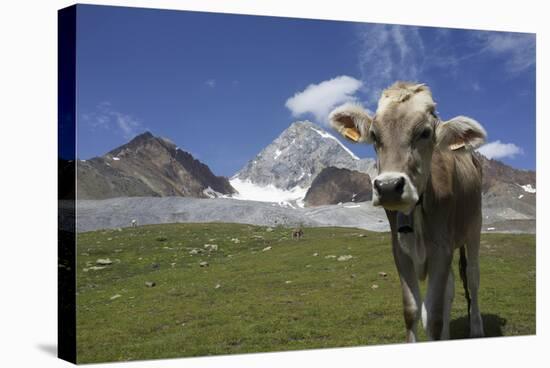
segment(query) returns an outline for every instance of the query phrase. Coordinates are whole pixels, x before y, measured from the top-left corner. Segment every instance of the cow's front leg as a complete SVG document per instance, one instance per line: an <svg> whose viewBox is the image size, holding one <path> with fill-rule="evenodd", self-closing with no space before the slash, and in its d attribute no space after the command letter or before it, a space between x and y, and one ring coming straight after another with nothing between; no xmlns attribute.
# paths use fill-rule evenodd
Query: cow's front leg
<svg viewBox="0 0 550 368"><path fill-rule="evenodd" d="M424 304L422 307L422 314L423 324L426 330L429 340L434 340L449 339L450 310L454 291L454 278L451 276L452 252L446 249L442 246L434 246L435 250L428 263L428 287Z"/></svg>
<svg viewBox="0 0 550 368"><path fill-rule="evenodd" d="M394 234L392 234L393 246L392 246L394 258L399 275L402 289L402 293L405 323L406 327L406 342L417 342L417 326L420 315L421 297L418 283L418 279L413 261L409 255L404 252L404 247L400 245L398 237Z"/></svg>

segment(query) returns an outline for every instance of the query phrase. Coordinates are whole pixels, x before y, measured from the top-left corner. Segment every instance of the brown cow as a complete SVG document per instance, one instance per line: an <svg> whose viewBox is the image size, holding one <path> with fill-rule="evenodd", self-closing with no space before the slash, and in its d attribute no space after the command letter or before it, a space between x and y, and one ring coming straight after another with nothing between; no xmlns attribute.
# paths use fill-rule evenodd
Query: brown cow
<svg viewBox="0 0 550 368"><path fill-rule="evenodd" d="M299 228L297 228L293 229L292 234L292 238L298 240L300 240L301 239L303 235L303 231L301 227Z"/></svg>
<svg viewBox="0 0 550 368"><path fill-rule="evenodd" d="M430 90L426 85L403 82L398 82L382 92L375 115L371 117L361 106L349 103L334 109L329 117L332 126L348 139L373 144L377 155L378 174L373 181L373 205L385 208L392 232L392 248L395 262L401 281L407 341L412 342L417 341L416 324L421 319L430 339L449 339L450 308L454 297L454 277L451 265L455 248L460 248L460 272L466 292L470 322L470 337L480 337L485 334L478 304L479 272L478 258L481 226L481 166L472 151L485 141L486 132L475 120L460 116L444 122L438 118ZM428 276L428 286L426 296L422 303L418 280L423 280Z"/></svg>

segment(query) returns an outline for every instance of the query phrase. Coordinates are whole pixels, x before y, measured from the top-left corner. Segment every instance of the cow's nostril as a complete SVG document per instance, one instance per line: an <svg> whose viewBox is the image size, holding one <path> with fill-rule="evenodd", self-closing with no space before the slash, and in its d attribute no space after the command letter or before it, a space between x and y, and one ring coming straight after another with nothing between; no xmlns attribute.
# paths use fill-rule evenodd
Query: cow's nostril
<svg viewBox="0 0 550 368"><path fill-rule="evenodd" d="M404 177L400 177L397 181L395 187L395 192L399 193L399 194L403 193L403 191L405 183L405 179Z"/></svg>
<svg viewBox="0 0 550 368"><path fill-rule="evenodd" d="M382 190L380 181L377 179L375 179L374 182L374 186L376 190L380 193L381 191Z"/></svg>

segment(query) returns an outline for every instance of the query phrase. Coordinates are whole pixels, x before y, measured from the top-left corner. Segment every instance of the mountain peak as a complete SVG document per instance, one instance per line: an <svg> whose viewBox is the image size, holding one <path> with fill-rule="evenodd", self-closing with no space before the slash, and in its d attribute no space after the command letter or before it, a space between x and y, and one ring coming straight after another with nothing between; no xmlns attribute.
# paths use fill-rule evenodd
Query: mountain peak
<svg viewBox="0 0 550 368"><path fill-rule="evenodd" d="M301 121L296 121L291 124L287 129L294 128L304 128L313 127L317 127L317 125L308 120L305 120Z"/></svg>
<svg viewBox="0 0 550 368"><path fill-rule="evenodd" d="M277 137L272 143L267 146L252 160L247 163L233 178L232 184L238 190L237 183L244 182L254 183L259 186L266 186L270 185L283 190L292 190L298 187L303 188L308 188L316 176L325 168L331 166L369 172L374 166L374 161L370 159L361 160L348 149L334 136L328 132L322 127L306 120L294 122Z"/></svg>
<svg viewBox="0 0 550 368"><path fill-rule="evenodd" d="M142 133L137 135L126 144L129 144L133 142L139 142L146 141L152 139L156 138L155 137L150 131L146 131Z"/></svg>
<svg viewBox="0 0 550 368"><path fill-rule="evenodd" d="M217 176L212 173L208 166L193 157L190 153L177 149L176 145L169 139L155 136L147 131L135 137L127 143L112 150L103 156L92 159L79 167L79 176L86 179L79 180L78 194L80 198L89 198L98 199L122 196L186 196L204 198L232 194L234 190L226 178Z"/></svg>

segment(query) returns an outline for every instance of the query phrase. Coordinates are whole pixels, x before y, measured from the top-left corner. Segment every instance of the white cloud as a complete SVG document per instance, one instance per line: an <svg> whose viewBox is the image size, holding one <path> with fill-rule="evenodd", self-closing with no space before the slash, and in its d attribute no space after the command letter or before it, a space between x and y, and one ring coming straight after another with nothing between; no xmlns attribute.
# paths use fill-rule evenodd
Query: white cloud
<svg viewBox="0 0 550 368"><path fill-rule="evenodd" d="M477 35L483 51L488 52L496 56L505 56L505 65L508 70L513 73L519 73L535 65L536 61L535 55L536 45L536 39L534 34L511 33L505 32L479 32Z"/></svg>
<svg viewBox="0 0 550 368"><path fill-rule="evenodd" d="M423 72L425 60L425 52L424 43L417 27L396 25L371 24L359 26L357 34L359 43L359 67L362 79L365 83L365 92L367 96L367 103L372 106L376 103L382 90L397 80L417 81Z"/></svg>
<svg viewBox="0 0 550 368"><path fill-rule="evenodd" d="M205 81L205 85L211 88L214 88L216 85L216 80L214 79L207 79L209 80Z"/></svg>
<svg viewBox="0 0 550 368"><path fill-rule="evenodd" d="M103 102L98 104L95 111L81 114L82 121L84 122L93 129L98 129L98 128L115 132L121 134L125 139L129 139L135 136L142 128L141 123L135 118L130 115L119 112L115 110L110 102Z"/></svg>
<svg viewBox="0 0 550 368"><path fill-rule="evenodd" d="M137 132L141 125L139 122L129 115L116 112L112 112L116 118L116 123L122 132L124 137L128 139L136 135Z"/></svg>
<svg viewBox="0 0 550 368"><path fill-rule="evenodd" d="M298 117L307 113L312 114L318 123L322 123L327 124L328 115L335 106L343 103L356 100L355 93L362 87L362 82L352 77L343 75L332 79L321 82L317 84L310 84L307 88L302 91L297 93L286 101L285 105L291 112L294 117Z"/></svg>
<svg viewBox="0 0 550 368"><path fill-rule="evenodd" d="M512 76L534 68L536 43L535 35L518 33L478 31L462 31L438 28L431 32L421 32L421 27L378 24L361 24L356 27L356 38L358 46L358 65L364 85L362 91L366 96L366 102L370 108L375 106L382 90L398 80L431 83L433 76L432 70L436 69L441 70L453 80L465 78L461 70L464 63L474 63L482 58L491 57ZM474 84L473 89L478 90Z"/></svg>
<svg viewBox="0 0 550 368"><path fill-rule="evenodd" d="M484 145L477 150L479 152L486 157L490 159L513 158L517 155L521 155L525 153L522 148L512 143L503 143L499 140L491 142Z"/></svg>

